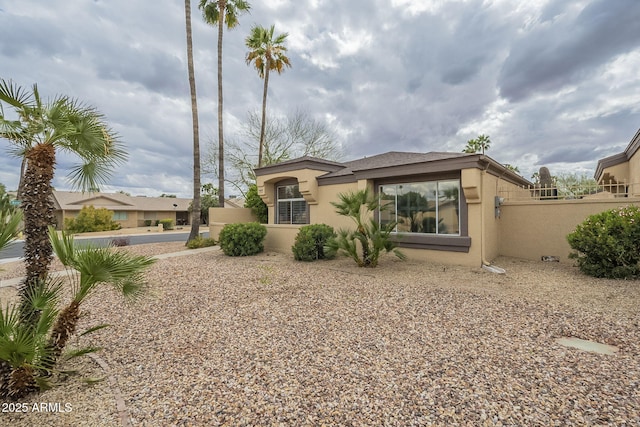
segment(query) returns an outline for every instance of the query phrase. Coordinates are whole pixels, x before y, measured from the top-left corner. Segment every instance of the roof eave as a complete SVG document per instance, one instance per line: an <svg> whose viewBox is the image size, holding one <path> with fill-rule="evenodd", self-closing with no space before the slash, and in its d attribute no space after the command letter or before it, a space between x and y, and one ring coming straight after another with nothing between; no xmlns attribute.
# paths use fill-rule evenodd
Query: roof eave
<svg viewBox="0 0 640 427"><path fill-rule="evenodd" d="M253 169L256 176L261 176L303 169L309 169L330 172L334 172L344 168L345 166L341 163L316 158L306 157L301 158Z"/></svg>

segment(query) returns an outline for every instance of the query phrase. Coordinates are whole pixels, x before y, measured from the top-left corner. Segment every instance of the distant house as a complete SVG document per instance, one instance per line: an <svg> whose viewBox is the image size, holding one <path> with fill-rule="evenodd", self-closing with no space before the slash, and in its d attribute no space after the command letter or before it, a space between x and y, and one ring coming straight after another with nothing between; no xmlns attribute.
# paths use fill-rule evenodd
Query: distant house
<svg viewBox="0 0 640 427"><path fill-rule="evenodd" d="M243 197L230 196L230 197L225 199L224 207L227 208L244 208L244 205L246 201Z"/></svg>
<svg viewBox="0 0 640 427"><path fill-rule="evenodd" d="M623 152L609 157L604 158L598 161L595 177L599 185L604 185L611 193L622 193L631 197L635 196L640 198L640 128Z"/></svg>
<svg viewBox="0 0 640 427"><path fill-rule="evenodd" d="M467 265L478 265L499 255L498 239L497 188L512 187L516 189L532 185L529 181L484 154L433 152L425 153L390 152L343 163L309 157L304 157L256 169L258 192L267 205L269 222L266 247L288 251L301 224L325 223L336 228L350 228L350 219L337 215L331 202L339 201L339 194L368 188L388 209L376 213L375 217L381 224L392 222L397 223L393 237L409 257L416 260L432 260Z"/></svg>
<svg viewBox="0 0 640 427"><path fill-rule="evenodd" d="M57 191L53 190L53 196L56 224L59 229L63 228L65 218L75 218L84 206L92 206L96 208L105 208L114 212L113 219L124 228L141 227L150 224L154 226L159 219L172 219L176 225L186 225L190 224L189 206L192 199L182 198L131 196L120 193L105 193Z"/></svg>

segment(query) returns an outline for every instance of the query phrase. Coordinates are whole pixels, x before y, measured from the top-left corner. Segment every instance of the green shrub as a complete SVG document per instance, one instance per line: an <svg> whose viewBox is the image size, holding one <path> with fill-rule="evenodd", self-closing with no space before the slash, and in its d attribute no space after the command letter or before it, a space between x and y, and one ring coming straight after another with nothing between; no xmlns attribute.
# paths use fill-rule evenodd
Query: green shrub
<svg viewBox="0 0 640 427"><path fill-rule="evenodd" d="M590 216L566 237L571 247L574 251L568 256L577 260L578 266L583 273L594 277L615 278L631 278L640 276L640 209L636 206L627 206L614 209Z"/></svg>
<svg viewBox="0 0 640 427"><path fill-rule="evenodd" d="M79 233L105 231L120 229L121 227L119 223L113 221L113 212L104 208L97 209L91 205L89 206L84 206L76 218L72 219L68 218L65 219L65 230L71 233Z"/></svg>
<svg viewBox="0 0 640 427"><path fill-rule="evenodd" d="M329 257L325 254L324 248L328 241L336 236L333 228L325 224L314 224L301 227L296 237L292 250L295 260L304 261L312 261Z"/></svg>
<svg viewBox="0 0 640 427"><path fill-rule="evenodd" d="M268 231L264 225L257 223L238 223L236 224L228 224L224 226L219 235L219 244L224 253L229 256L244 256L253 255L262 252L264 249L263 241Z"/></svg>
<svg viewBox="0 0 640 427"><path fill-rule="evenodd" d="M159 224L162 224L163 228L163 230L172 230L173 228L174 223L172 219L163 219L158 221Z"/></svg>
<svg viewBox="0 0 640 427"><path fill-rule="evenodd" d="M206 247L214 246L216 243L214 239L212 238L204 238L200 236L198 236L188 241L186 246L190 249L196 249Z"/></svg>
<svg viewBox="0 0 640 427"><path fill-rule="evenodd" d="M342 193L338 195L340 201L331 203L339 215L348 217L354 222L355 230L339 230L336 238L329 239L327 247L329 255L342 254L349 256L361 267L377 267L380 256L384 253L392 253L402 260L406 259L404 253L399 250L391 238L391 234L396 224L392 223L380 225L376 219L371 217L372 212L384 209L377 197L366 189L355 192Z"/></svg>
<svg viewBox="0 0 640 427"><path fill-rule="evenodd" d="M253 183L249 188L248 192L246 194L244 208L251 208L253 212L257 217L259 222L264 224L268 222L268 209L266 204L261 198L258 193L257 185Z"/></svg>
<svg viewBox="0 0 640 427"><path fill-rule="evenodd" d="M144 225L148 227L151 226L152 222L152 220L144 220Z"/></svg>

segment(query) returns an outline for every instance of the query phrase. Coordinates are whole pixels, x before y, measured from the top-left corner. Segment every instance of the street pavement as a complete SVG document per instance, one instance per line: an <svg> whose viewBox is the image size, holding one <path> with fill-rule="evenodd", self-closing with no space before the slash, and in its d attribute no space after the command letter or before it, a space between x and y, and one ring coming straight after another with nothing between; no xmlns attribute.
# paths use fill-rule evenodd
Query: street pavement
<svg viewBox="0 0 640 427"><path fill-rule="evenodd" d="M93 245L100 246L108 246L114 239L121 238L125 238L129 239L129 245L165 242L186 241L190 233L190 226L178 227L172 230L158 231L158 227L147 227L129 228L110 231L78 234L74 235L74 240L89 242ZM18 260L23 256L24 248L24 240L16 240L10 244L0 252L0 264ZM209 228L203 225L200 229L200 235L203 237L209 237Z"/></svg>

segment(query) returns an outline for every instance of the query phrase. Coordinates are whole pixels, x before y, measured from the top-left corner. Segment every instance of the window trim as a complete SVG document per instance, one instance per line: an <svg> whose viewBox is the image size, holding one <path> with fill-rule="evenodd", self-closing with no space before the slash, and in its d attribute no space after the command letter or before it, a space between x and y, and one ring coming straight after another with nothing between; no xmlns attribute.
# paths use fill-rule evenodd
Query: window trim
<svg viewBox="0 0 640 427"><path fill-rule="evenodd" d="M435 181L457 179L459 183L459 233L454 235L450 234L413 233L395 232L391 233L391 239L399 248L436 250L440 251L461 252L468 253L472 242L471 238L468 234L468 207L462 186L461 172L459 171L443 174L431 174L415 175L399 178L387 178L374 181L374 186L376 193L376 197L379 197L379 187L382 185L396 185L430 181ZM375 212L376 221L380 221L379 211Z"/></svg>
<svg viewBox="0 0 640 427"><path fill-rule="evenodd" d="M117 221L127 221L128 219L128 212L126 211L112 211L114 212L113 215L112 220Z"/></svg>
<svg viewBox="0 0 640 427"><path fill-rule="evenodd" d="M304 197L287 199L280 199L278 196L278 192L279 188L289 186L294 186L298 187L298 193L299 191L299 184L297 180L284 180L274 184L275 205L274 220L274 224L297 225L306 225L310 223L309 204ZM304 202L305 206L305 223L293 223L293 202L298 201ZM290 202L291 217L289 222L280 222L280 202Z"/></svg>

